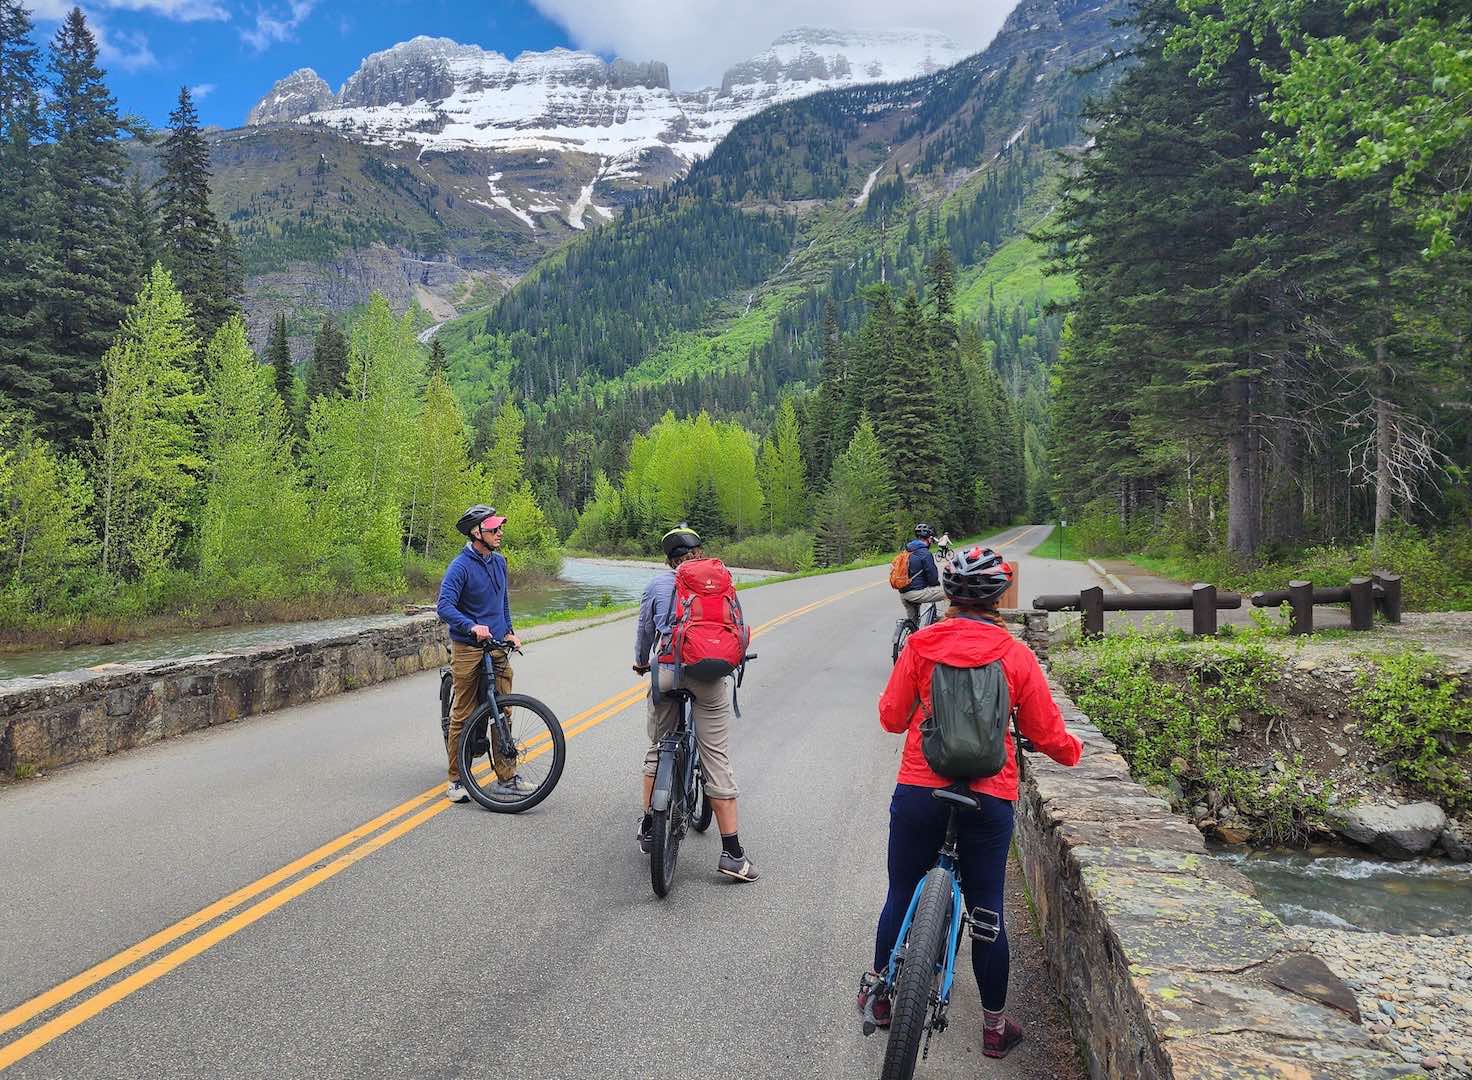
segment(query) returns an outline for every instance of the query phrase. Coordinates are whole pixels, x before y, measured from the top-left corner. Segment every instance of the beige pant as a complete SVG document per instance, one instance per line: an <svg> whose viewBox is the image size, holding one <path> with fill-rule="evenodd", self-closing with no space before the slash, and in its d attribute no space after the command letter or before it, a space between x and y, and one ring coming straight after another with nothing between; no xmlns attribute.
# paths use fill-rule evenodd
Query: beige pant
<svg viewBox="0 0 1472 1080"><path fill-rule="evenodd" d="M899 595L908 617L918 626L921 606L932 603L944 605L947 600L942 586L932 587L903 591ZM946 607L940 607L937 612L938 616L944 616Z"/></svg>
<svg viewBox="0 0 1472 1080"><path fill-rule="evenodd" d="M471 646L451 641L452 694L447 746L448 754L448 779L452 782L459 781L458 750L463 727L476 708L483 652L479 646ZM496 693L503 696L511 693L513 674L508 655L503 651L493 650L492 654L496 662ZM493 754L493 762L498 778L503 780L510 779L515 770L509 765L495 759Z"/></svg>
<svg viewBox="0 0 1472 1080"><path fill-rule="evenodd" d="M735 799L738 793L729 753L729 739L733 709L732 696L735 676L727 676L714 682L684 678L682 687L693 695L692 716L705 778L705 792L712 799ZM656 701L651 688L647 701L647 733L651 744L645 756L643 772L647 776L655 776L658 757L658 741L674 731L678 722L679 699L667 695ZM659 689L666 692L673 687L673 666L659 665Z"/></svg>

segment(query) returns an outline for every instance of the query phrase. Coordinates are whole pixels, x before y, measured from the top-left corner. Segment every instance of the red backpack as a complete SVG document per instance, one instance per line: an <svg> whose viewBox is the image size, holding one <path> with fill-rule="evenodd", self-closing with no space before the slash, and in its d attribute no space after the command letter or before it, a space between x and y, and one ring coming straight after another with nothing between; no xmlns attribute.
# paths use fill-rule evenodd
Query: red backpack
<svg viewBox="0 0 1472 1080"><path fill-rule="evenodd" d="M677 683L683 670L701 681L713 681L732 673L744 664L751 631L745 623L732 577L719 559L707 558L680 563L675 575L674 610L667 653L659 658L661 663L675 664Z"/></svg>

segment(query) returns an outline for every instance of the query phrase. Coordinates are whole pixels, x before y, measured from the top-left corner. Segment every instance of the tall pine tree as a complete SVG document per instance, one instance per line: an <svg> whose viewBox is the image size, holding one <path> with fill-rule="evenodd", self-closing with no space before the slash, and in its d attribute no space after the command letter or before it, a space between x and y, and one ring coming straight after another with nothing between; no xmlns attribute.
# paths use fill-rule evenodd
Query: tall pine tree
<svg viewBox="0 0 1472 1080"><path fill-rule="evenodd" d="M82 439L90 431L97 402L103 356L123 320L139 270L138 248L127 228L127 161L119 141L125 127L97 64L98 46L79 7L72 10L58 29L52 43L49 114L51 139L48 166L56 259L54 289L48 305L47 325L50 350L66 360L52 378L53 395L39 412L46 429L64 440Z"/></svg>
<svg viewBox="0 0 1472 1080"><path fill-rule="evenodd" d="M211 172L209 150L202 133L189 88L181 87L177 105L169 118L169 134L163 143L161 155L162 175L156 185L163 261L185 296L202 336L207 338L232 315L238 313L221 258L222 229L209 204Z"/></svg>
<svg viewBox="0 0 1472 1080"><path fill-rule="evenodd" d="M348 365L348 341L341 328L331 315L324 317L315 340L313 354L306 388L308 404L318 398L342 392Z"/></svg>
<svg viewBox="0 0 1472 1080"><path fill-rule="evenodd" d="M41 416L43 432L50 437L59 433L45 420L63 413L68 405L58 385L65 361L51 349L46 326L47 303L55 278L51 209L43 166L46 131L36 90L37 51L30 41L31 20L18 0L0 0L0 393L28 411Z"/></svg>

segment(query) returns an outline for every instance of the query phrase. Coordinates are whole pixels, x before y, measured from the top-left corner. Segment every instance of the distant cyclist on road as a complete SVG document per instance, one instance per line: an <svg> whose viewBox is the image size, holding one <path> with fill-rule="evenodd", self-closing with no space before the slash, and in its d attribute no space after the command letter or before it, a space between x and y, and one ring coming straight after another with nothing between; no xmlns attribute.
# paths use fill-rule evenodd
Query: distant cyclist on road
<svg viewBox="0 0 1472 1080"><path fill-rule="evenodd" d="M1073 766L1081 756L1082 742L1066 730L1036 656L1007 630L996 607L1012 580L1013 568L991 549L974 547L956 554L942 569L943 588L952 605L946 618L911 635L906 649L900 654L878 704L880 722L887 732L907 733L891 805L888 847L888 893L877 926L873 970L862 978L858 1001L862 1012L892 952L909 903L920 880L935 863L945 835L950 808L932 798L932 790L955 784L931 770L922 747L921 723L931 714L932 673L938 664L970 669L1000 660L1018 730L1033 746L1061 764ZM1024 1037L1020 1025L1004 1015L1009 971L1009 951L1002 914L1006 867L1017 795L1016 749L1010 734L1006 738L1006 762L997 774L968 783L969 790L980 796L981 813L963 812L958 819L958 869L968 911L981 907L999 914L999 934L994 942L973 940L973 967L984 1009L983 1054L1002 1058ZM875 1000L874 1016L881 1026L888 1026L890 1001Z"/></svg>
<svg viewBox="0 0 1472 1080"><path fill-rule="evenodd" d="M462 728L476 708L484 652L480 643L493 637L519 647L521 641L512 628L506 559L500 552L505 517L498 515L493 507L478 504L469 508L458 521L456 527L469 541L450 563L441 584L437 604L438 617L447 624L451 645L452 696L448 737L448 775L447 798L453 802L466 802L470 796L462 784L458 764L458 749ZM493 760L498 779L489 790L504 796L523 796L530 790L509 763ZM493 648L497 695L508 695L512 689L513 674L507 651Z"/></svg>
<svg viewBox="0 0 1472 1080"><path fill-rule="evenodd" d="M705 777L705 790L721 833L722 849L718 864L719 873L740 881L756 881L758 873L741 845L738 833L737 788L729 753L730 730L733 717L733 675L710 681L697 680L686 673L679 684L692 695L691 714ZM683 525L666 533L660 542L669 567L650 580L642 595L632 669L640 675L649 675L652 664L658 663L658 689L664 693L674 688L674 667L658 660L667 653L675 611L675 569L684 561L705 558L700 536ZM658 758L658 742L674 731L678 723L678 699L668 694L657 695L652 681L647 704L647 732L650 745L644 757L641 822L637 835L640 850L647 854L652 846L650 805Z"/></svg>
<svg viewBox="0 0 1472 1080"><path fill-rule="evenodd" d="M943 602L947 597L942 588L938 568L929 548L936 542L936 531L927 523L918 523L914 530L915 538L907 543L906 550L910 553L907 570L908 586L900 591L899 596L908 618L918 627L922 605Z"/></svg>

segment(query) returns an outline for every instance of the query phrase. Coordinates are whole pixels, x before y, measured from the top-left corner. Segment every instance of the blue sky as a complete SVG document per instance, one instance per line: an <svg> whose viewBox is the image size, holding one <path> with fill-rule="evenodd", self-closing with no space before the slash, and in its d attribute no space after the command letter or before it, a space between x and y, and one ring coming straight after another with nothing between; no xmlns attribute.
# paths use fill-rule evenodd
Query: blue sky
<svg viewBox="0 0 1472 1080"><path fill-rule="evenodd" d="M203 122L234 128L277 79L301 67L312 67L336 90L366 55L421 34L449 37L511 56L561 45L639 61L655 59L667 61L675 87L686 88L715 84L728 65L757 53L782 32L804 25L838 29L895 28L894 0L659 0L86 0L81 4L102 44L109 84L123 110L159 126L165 122L182 85L192 86ZM906 0L902 25L943 31L963 46L978 50L991 38L1015 0ZM75 0L25 0L37 21L37 37L46 42Z"/></svg>

